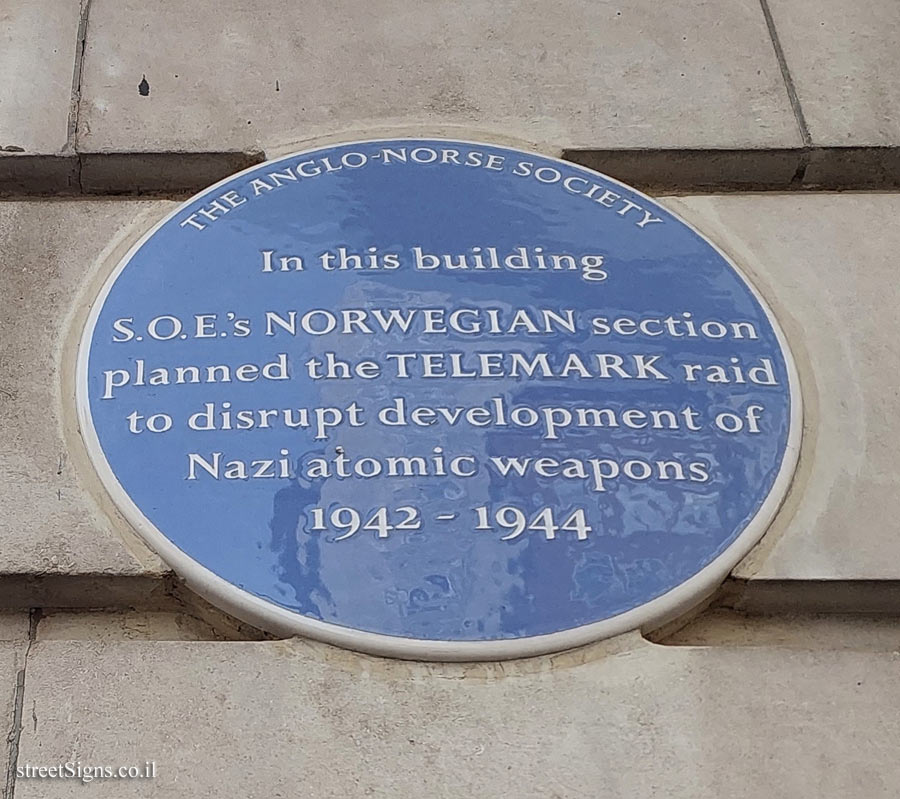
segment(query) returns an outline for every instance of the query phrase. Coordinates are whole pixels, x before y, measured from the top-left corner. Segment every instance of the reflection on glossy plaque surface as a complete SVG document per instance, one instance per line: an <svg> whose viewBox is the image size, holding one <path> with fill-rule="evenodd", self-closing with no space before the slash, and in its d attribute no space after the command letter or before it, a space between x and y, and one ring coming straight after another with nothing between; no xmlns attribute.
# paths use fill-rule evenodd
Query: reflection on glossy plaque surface
<svg viewBox="0 0 900 799"><path fill-rule="evenodd" d="M707 594L763 533L789 483L798 445L799 396L788 350L758 294L715 246L653 201L605 176L557 160L509 148L445 140L381 140L333 146L272 161L226 180L183 205L141 240L113 271L92 311L79 355L78 400L84 438L107 489L139 533L197 589L238 615L281 633L296 632L375 652L416 657L505 657L557 649L661 620Z"/></svg>

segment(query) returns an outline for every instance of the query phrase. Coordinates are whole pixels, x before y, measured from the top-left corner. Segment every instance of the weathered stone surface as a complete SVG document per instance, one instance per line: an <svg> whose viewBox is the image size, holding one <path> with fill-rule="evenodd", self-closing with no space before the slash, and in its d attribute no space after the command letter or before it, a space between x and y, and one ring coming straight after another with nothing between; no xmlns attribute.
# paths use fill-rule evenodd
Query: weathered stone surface
<svg viewBox="0 0 900 799"><path fill-rule="evenodd" d="M305 139L347 131L364 136L379 128L418 128L420 132L491 133L545 145L556 151L564 147L796 147L801 141L762 13L756 0L723 4L702 0L683 0L662 4L645 0L619 5L563 0L552 8L529 0L456 4L428 0L413 9L403 0L255 3L251 10L239 0L181 8L175 21L161 3L132 0L93 0L83 80L81 151L92 153L138 151L177 152L250 150L261 147L271 154L292 149Z"/></svg>
<svg viewBox="0 0 900 799"><path fill-rule="evenodd" d="M59 153L66 145L77 36L81 9L78 0L30 0L24 1L5 2L0 10L0 90L0 159L17 158L16 153L33 154Z"/></svg>
<svg viewBox="0 0 900 799"><path fill-rule="evenodd" d="M29 613L20 611L18 612L10 612L0 611L0 641L23 641L27 639L29 631Z"/></svg>
<svg viewBox="0 0 900 799"><path fill-rule="evenodd" d="M768 0L778 34L814 144L836 146L900 146L900 50L897 46L897 32L900 27L900 5L894 0L864 0L852 4L838 0Z"/></svg>
<svg viewBox="0 0 900 799"><path fill-rule="evenodd" d="M9 755L15 752L16 739L19 727L19 720L16 716L16 696L17 686L22 686L24 659L26 646L24 640L18 640L5 642L5 634L0 637L3 641L0 645L0 729L2 729L2 748L0 748L0 790L6 798L5 788L9 769ZM4 621L0 621L0 630L5 633L8 629Z"/></svg>
<svg viewBox="0 0 900 799"><path fill-rule="evenodd" d="M86 489L92 473L78 462L78 450L64 432L74 426L74 405L64 372L71 369L78 332L70 324L87 275L109 241L141 215L163 213L169 203L69 201L52 203L30 202L0 202L0 296L4 297L0 326L0 546L2 552L0 606L43 603L27 594L30 586L39 595L41 579L57 576L92 579L71 582L72 591L80 593L82 604L103 604L98 579L124 577L157 579L166 571L160 561L130 535L126 540L98 510ZM68 604L71 598L57 595L55 604ZM27 586L15 581L18 576L29 579Z"/></svg>
<svg viewBox="0 0 900 799"><path fill-rule="evenodd" d="M900 396L896 388L896 366L900 361L900 338L897 334L895 253L900 249L900 196L896 195L795 195L693 197L666 202L696 224L748 268L775 309L790 340L801 375L805 409L804 438L795 484L770 533L736 570L737 577L793 580L895 580L900 578L900 542L896 521L900 514L900 457L895 442L900 434Z"/></svg>
<svg viewBox="0 0 900 799"><path fill-rule="evenodd" d="M124 611L59 611L43 614L35 634L38 640L77 640L106 642L124 640L179 641L214 640L222 639L207 623L185 613L128 610ZM2 617L0 617L0 633L2 633Z"/></svg>
<svg viewBox="0 0 900 799"><path fill-rule="evenodd" d="M157 762L155 780L114 781L92 789L114 791L116 796L273 796L508 797L661 796L689 799L772 796L893 797L900 772L893 748L900 730L896 654L762 649L656 647L633 638L549 658L481 666L435 666L371 659L297 641L263 643L37 642L29 657L25 704L37 719L23 730L19 763L53 764L70 760L119 766ZM18 798L80 796L84 786L75 780L19 780L15 789Z"/></svg>

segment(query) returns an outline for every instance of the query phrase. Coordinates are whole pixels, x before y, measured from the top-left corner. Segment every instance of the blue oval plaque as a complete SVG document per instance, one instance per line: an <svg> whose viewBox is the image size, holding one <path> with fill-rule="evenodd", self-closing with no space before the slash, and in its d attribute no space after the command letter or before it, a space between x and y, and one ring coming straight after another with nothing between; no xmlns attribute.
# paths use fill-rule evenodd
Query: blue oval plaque
<svg viewBox="0 0 900 799"><path fill-rule="evenodd" d="M661 205L612 179L562 161L506 147L460 141L403 139L348 143L292 155L230 177L180 206L138 242L110 275L90 315L80 351L77 396L83 436L106 487L137 531L198 591L248 621L280 633L297 633L376 653L418 658L475 659L521 656L555 650L669 619L710 593L765 531L785 493L798 454L800 407L795 371L782 334L758 293L716 247Z"/></svg>

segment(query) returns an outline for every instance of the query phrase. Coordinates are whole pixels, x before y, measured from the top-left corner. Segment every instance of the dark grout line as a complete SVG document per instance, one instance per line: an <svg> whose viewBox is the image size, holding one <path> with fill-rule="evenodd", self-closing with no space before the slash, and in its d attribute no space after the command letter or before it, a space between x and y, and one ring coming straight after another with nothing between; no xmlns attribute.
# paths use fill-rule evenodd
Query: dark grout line
<svg viewBox="0 0 900 799"><path fill-rule="evenodd" d="M801 135L803 146L809 146L813 143L811 136L793 79L790 73L785 56L767 0L759 0L783 79L788 96Z"/></svg>
<svg viewBox="0 0 900 799"><path fill-rule="evenodd" d="M807 149L801 152L798 162L797 169L791 181L791 187L795 189L802 189L806 178L806 174L810 159L811 151Z"/></svg>
<svg viewBox="0 0 900 799"><path fill-rule="evenodd" d="M560 155L564 160L599 171L647 193L793 192L805 191L900 191L900 146L808 147L755 149L646 148L642 149L565 148ZM69 153L55 156L0 155L0 198L35 198L112 197L185 199L235 173L265 161L265 153L258 151L130 152Z"/></svg>
<svg viewBox="0 0 900 799"><path fill-rule="evenodd" d="M70 105L67 127L67 136L66 151L71 152L77 151L77 144L81 97L83 67L85 55L87 31L91 0L82 0L82 4L77 36Z"/></svg>
<svg viewBox="0 0 900 799"><path fill-rule="evenodd" d="M0 574L0 609L13 611L36 607L75 610L106 608L133 608L143 610L162 610L174 607L171 597L175 580L169 571L136 575L111 575L102 573L92 574Z"/></svg>
<svg viewBox="0 0 900 799"><path fill-rule="evenodd" d="M747 648L759 647L824 651L850 650L872 652L896 652L896 637L900 632L900 615L885 613L813 613L788 611L777 613L746 613L725 608L710 608L672 629L649 633L644 637L652 643L666 647Z"/></svg>
<svg viewBox="0 0 900 799"><path fill-rule="evenodd" d="M900 616L900 580L888 579L865 580L841 579L750 579L729 577L720 589L711 607L719 607L743 613L782 616L788 614L870 614Z"/></svg>
<svg viewBox="0 0 900 799"><path fill-rule="evenodd" d="M562 158L609 175L645 192L688 193L818 191L895 191L900 188L900 147L810 147L757 149L568 149L563 151Z"/></svg>
<svg viewBox="0 0 900 799"><path fill-rule="evenodd" d="M663 626L647 632L644 637L653 643L670 646L757 646L769 635L769 645L786 646L791 644L773 643L772 635L780 625L795 623L800 619L851 624L855 620L865 620L885 626L890 625L900 631L900 580L804 579L753 579L728 577L715 593L703 604ZM719 625L715 634L724 636L727 642L715 643L708 640L708 624Z"/></svg>
<svg viewBox="0 0 900 799"><path fill-rule="evenodd" d="M29 654L37 636L37 629L42 613L40 608L32 608L29 613L29 624L28 641L23 658L22 668L17 672L16 679L12 727L7 738L8 746L8 764L4 794L5 799L13 799L15 790L20 739L23 728L23 711L27 665Z"/></svg>
<svg viewBox="0 0 900 799"><path fill-rule="evenodd" d="M795 178L803 151L799 148L779 148L751 150L733 149L643 149L568 149L563 151L563 158L606 174L636 188L647 191L768 191L796 188Z"/></svg>

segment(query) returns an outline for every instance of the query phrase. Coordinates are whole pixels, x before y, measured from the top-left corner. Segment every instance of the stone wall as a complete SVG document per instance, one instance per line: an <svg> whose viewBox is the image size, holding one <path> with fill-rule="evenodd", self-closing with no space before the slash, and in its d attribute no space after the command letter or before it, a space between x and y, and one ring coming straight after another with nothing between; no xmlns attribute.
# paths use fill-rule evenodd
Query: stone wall
<svg viewBox="0 0 900 799"><path fill-rule="evenodd" d="M896 256L900 246L900 65L900 6L892 0L709 0L396 2L233 0L201 5L149 0L7 0L0 10L0 444L0 702L7 745L0 750L0 789L6 797L83 795L389 797L894 797L900 784L897 671L900 648L900 407ZM506 143L568 158L649 190L723 248L750 275L778 314L798 362L806 411L800 464L790 494L770 531L707 607L646 639L638 633L553 656L494 664L424 664L370 658L303 640L279 641L223 615L193 596L129 530L100 488L79 444L71 390L76 337L100 268L187 195L247 165L316 143L397 133L443 135ZM16 777L26 765L130 765L156 761L155 779L82 781Z"/></svg>

